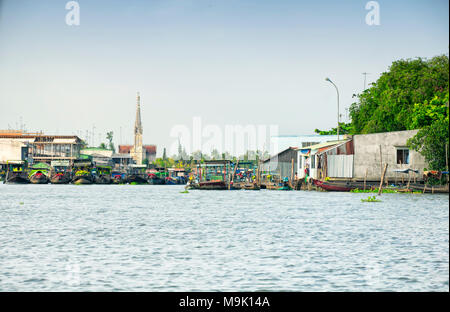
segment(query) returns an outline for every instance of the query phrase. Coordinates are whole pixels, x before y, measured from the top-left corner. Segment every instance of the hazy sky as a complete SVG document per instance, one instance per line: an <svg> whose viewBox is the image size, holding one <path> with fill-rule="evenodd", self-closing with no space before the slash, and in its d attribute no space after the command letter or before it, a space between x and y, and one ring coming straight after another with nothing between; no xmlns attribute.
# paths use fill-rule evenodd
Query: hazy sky
<svg viewBox="0 0 450 312"><path fill-rule="evenodd" d="M44 1L0 0L0 129L16 128L22 120L27 130L58 134L81 134L83 138L95 126L95 145L99 144L99 133L103 142L106 131L114 131L116 143L132 144L136 91L140 92L142 100L142 121L144 129L144 144L158 144L158 154L175 140L168 135L175 124L183 124L191 128L193 116L200 116L204 125L215 124L222 128L225 124L277 124L281 134L311 134L315 128L330 128L336 125L336 91L324 78L328 76L338 85L341 96L341 113L352 103L352 94L362 92L364 81L362 73L369 71L368 82L374 81L397 58L430 57L448 52L448 0L418 1L380 1L380 26L366 25L366 1L198 0L102 1L80 0L80 26L66 25L66 1L52 0Z"/></svg>

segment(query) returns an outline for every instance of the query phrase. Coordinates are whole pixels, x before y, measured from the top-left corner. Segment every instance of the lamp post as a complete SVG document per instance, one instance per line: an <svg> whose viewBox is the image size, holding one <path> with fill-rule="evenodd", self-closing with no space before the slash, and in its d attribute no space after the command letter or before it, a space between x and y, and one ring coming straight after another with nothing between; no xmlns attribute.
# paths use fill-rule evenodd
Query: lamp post
<svg viewBox="0 0 450 312"><path fill-rule="evenodd" d="M339 92L337 87L328 77L326 78L325 79L325 80L331 83L336 88L337 94L337 109L338 107L337 112L337 137L339 141Z"/></svg>

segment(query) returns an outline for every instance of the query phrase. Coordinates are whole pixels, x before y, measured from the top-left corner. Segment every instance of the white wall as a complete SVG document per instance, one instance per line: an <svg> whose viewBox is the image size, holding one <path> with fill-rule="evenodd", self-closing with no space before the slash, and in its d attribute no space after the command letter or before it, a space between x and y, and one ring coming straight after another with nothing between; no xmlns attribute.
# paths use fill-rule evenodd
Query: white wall
<svg viewBox="0 0 450 312"><path fill-rule="evenodd" d="M0 162L5 162L9 160L21 160L22 156L21 148L25 146L25 144L24 143L17 140L11 139L0 139Z"/></svg>

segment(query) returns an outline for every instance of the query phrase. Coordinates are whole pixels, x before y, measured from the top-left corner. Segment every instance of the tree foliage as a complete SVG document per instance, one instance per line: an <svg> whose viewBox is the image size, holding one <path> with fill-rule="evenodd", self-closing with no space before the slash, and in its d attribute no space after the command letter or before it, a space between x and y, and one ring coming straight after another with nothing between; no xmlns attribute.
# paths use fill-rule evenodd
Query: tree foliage
<svg viewBox="0 0 450 312"><path fill-rule="evenodd" d="M447 55L441 55L428 60L420 58L409 60L401 60L393 62L388 71L382 74L378 80L368 89L358 96L358 102L351 105L350 110L350 114L352 121L353 130L355 134L408 130L417 128L417 124L414 120L414 113L416 105L422 105L431 101L436 97L443 98L448 91L449 79L449 60Z"/></svg>
<svg viewBox="0 0 450 312"><path fill-rule="evenodd" d="M339 122L339 134L348 134L352 133L352 124L350 123ZM333 128L330 130L323 130L315 129L314 132L321 135L337 135L337 128Z"/></svg>

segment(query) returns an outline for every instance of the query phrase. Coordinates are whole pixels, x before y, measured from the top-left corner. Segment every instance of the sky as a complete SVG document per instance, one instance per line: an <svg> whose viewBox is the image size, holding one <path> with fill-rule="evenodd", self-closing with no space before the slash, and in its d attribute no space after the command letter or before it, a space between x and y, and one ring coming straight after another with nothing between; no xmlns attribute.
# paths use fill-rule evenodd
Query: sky
<svg viewBox="0 0 450 312"><path fill-rule="evenodd" d="M368 72L367 83L374 82L395 60L419 57L427 58L448 53L449 17L447 0L413 0L379 1L380 25L366 24L367 1L349 0L334 1L268 0L167 0L131 1L80 0L80 25L66 25L66 0L0 0L0 129L24 128L29 131L42 131L49 134L75 134L95 145L106 141L106 131L113 131L115 144L132 144L136 102L136 92L140 92L145 144L157 144L158 156L177 139L169 136L175 125L184 125L191 129L194 117L200 117L203 125L215 125L222 129L227 125L278 125L280 135L312 134L316 128L327 129L336 126L337 104L336 90L324 77L329 77L338 87L340 95L340 112L346 122L346 110L355 99L351 97L364 89L363 72Z"/></svg>

